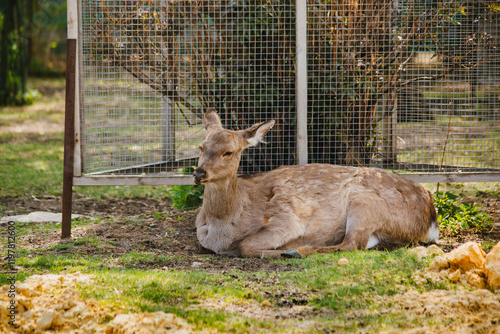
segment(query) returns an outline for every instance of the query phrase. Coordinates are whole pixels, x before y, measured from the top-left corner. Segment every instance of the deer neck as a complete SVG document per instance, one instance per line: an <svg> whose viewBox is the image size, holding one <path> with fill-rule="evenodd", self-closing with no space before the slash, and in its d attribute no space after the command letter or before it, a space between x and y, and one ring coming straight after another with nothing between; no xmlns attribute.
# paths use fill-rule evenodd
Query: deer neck
<svg viewBox="0 0 500 334"><path fill-rule="evenodd" d="M220 220L230 219L235 217L240 210L239 199L240 190L238 185L238 181L236 176L216 182L209 183L205 186L203 206L206 213L211 216Z"/></svg>

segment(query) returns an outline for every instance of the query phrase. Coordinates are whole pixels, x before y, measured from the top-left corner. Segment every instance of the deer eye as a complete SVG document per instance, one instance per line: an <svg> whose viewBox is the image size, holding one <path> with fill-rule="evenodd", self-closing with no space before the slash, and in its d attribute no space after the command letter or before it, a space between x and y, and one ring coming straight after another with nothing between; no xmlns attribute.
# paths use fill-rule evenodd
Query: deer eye
<svg viewBox="0 0 500 334"><path fill-rule="evenodd" d="M226 157L227 156L229 156L233 154L234 153L229 151L227 152L226 152L222 155Z"/></svg>
<svg viewBox="0 0 500 334"><path fill-rule="evenodd" d="M200 146L199 147L200 152L203 152L203 148L204 147Z"/></svg>

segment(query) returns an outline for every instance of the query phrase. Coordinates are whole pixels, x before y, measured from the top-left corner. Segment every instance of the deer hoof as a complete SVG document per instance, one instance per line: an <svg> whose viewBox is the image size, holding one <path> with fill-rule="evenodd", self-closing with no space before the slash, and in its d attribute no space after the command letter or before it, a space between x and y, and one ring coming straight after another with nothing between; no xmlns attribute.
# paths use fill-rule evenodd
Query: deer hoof
<svg viewBox="0 0 500 334"><path fill-rule="evenodd" d="M281 253L281 256L285 258L300 258L303 256L296 250L289 250L291 251L286 251Z"/></svg>

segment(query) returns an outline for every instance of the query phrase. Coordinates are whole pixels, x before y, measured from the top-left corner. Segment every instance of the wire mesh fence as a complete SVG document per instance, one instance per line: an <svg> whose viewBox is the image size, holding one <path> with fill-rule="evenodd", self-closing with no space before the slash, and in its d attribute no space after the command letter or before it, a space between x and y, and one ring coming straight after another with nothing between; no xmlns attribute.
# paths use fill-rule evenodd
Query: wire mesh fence
<svg viewBox="0 0 500 334"><path fill-rule="evenodd" d="M297 114L307 111L307 144L308 162L363 166L376 166L399 171L435 172L500 171L500 7L496 2L463 0L366 0L306 1L307 63L298 63L296 56L296 3L287 1L106 0L88 0L81 3L80 42L80 100L82 171L84 175L112 174L119 175L182 175L187 167L195 165L199 145L204 137L201 121L205 110L213 106L217 109L226 128L238 130L264 120L275 119L277 124L267 136L266 144L248 150L242 158L240 173L264 172L280 166L297 163ZM297 110L296 73L299 66L307 66L307 110Z"/></svg>

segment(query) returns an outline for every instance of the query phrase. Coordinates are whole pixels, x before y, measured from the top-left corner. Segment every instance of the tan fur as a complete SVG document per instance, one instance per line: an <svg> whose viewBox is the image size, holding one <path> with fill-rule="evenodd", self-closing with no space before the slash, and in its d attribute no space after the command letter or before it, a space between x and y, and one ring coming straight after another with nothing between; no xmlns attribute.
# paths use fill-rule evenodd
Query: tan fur
<svg viewBox="0 0 500 334"><path fill-rule="evenodd" d="M199 165L194 174L196 183L205 185L204 202L196 221L198 239L203 246L219 254L255 257L268 256L278 256L286 250L297 250L301 255L330 251L364 249L376 240L381 244L405 244L417 241L431 242L436 240L438 235L435 210L432 199L428 192L418 184L395 174L373 168L361 168L316 164L281 167L267 173L236 177L242 150L261 141L266 132L274 125L273 121L261 123L242 131L231 131L223 129L216 111L211 109L206 112L204 122L208 137L202 142Z"/></svg>

